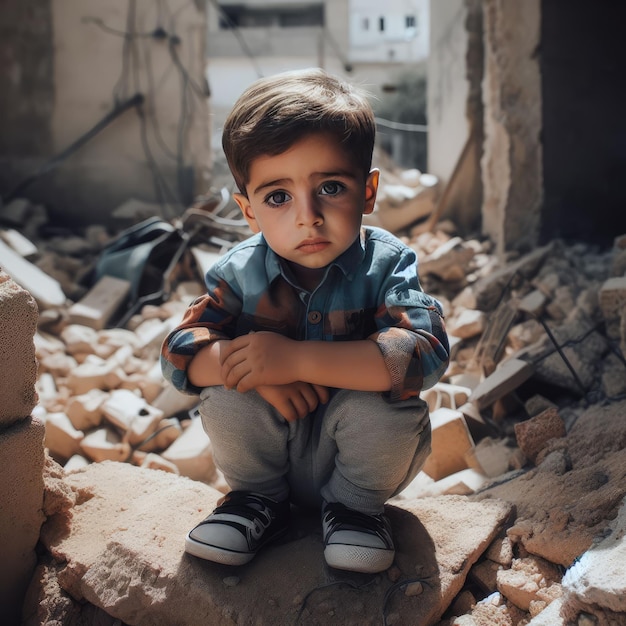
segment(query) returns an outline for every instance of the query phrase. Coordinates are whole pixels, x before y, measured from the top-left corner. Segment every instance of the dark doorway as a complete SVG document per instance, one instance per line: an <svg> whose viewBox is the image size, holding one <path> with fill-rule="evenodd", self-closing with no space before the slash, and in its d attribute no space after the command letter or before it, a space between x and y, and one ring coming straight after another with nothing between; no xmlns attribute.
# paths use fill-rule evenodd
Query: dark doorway
<svg viewBox="0 0 626 626"><path fill-rule="evenodd" d="M583 0L542 0L541 49L543 125L544 204L541 236L544 241L557 237L605 245L611 243L615 236L626 232L626 47L625 43L626 3L615 0L603 0L593 3Z"/></svg>

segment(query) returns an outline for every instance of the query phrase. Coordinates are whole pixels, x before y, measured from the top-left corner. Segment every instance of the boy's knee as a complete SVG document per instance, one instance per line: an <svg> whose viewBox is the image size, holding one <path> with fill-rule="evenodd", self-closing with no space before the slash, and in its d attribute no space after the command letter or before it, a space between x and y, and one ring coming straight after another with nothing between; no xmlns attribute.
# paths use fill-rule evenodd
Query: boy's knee
<svg viewBox="0 0 626 626"><path fill-rule="evenodd" d="M347 391L342 390L333 398L337 403L332 412L335 414L335 428L349 427L354 424L359 428L380 432L383 436L386 432L392 436L399 431L418 432L423 430L429 423L428 406L421 398L414 398L400 402L391 403L380 393L369 392Z"/></svg>

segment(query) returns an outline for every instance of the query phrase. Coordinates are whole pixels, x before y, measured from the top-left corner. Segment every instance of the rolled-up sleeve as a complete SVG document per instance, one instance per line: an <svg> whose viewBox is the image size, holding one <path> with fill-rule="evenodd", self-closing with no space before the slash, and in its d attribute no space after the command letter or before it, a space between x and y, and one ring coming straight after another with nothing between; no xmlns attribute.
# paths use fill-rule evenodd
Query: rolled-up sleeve
<svg viewBox="0 0 626 626"><path fill-rule="evenodd" d="M378 344L390 374L392 383L388 396L390 401L402 400L419 394L420 390L430 388L442 377L449 363L449 343L445 329L442 306L435 298L423 292L420 285L417 272L417 264L414 252L408 251L400 259L384 286L384 300L376 314L377 331L369 337Z"/></svg>
<svg viewBox="0 0 626 626"><path fill-rule="evenodd" d="M198 394L203 390L195 386L189 381L187 374L188 367L195 356L202 348L219 339L232 338L237 317L241 309L241 301L225 281L211 276L206 276L209 287L209 294L197 298L187 309L181 323L165 339L162 345L160 360L163 376L178 390L189 395Z"/></svg>

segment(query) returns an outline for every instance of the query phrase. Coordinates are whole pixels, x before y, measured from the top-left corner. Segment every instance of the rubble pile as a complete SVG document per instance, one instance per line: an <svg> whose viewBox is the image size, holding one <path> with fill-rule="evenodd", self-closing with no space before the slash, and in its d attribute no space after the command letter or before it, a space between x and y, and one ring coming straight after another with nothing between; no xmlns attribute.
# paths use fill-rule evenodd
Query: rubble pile
<svg viewBox="0 0 626 626"><path fill-rule="evenodd" d="M451 343L451 363L442 381L421 395L430 407L433 430L433 451L422 473L394 502L404 506L426 497L462 497L475 503L495 499L512 504L510 517L500 521L499 535L476 556L459 591L437 614L449 626L556 624L557 611L580 624L580 615L596 624L625 623L624 588L623 567L613 594L585 596L581 578L597 576L600 560L591 549L601 539L606 559L616 558L621 544L610 537L610 523L622 534L626 512L620 506L626 492L625 428L614 417L626 409L626 235L616 237L613 250L597 250L585 244L555 241L532 252L503 260L496 258L488 241L458 237L452 223L439 222L433 232L414 225L407 203L425 217L434 209L433 180L408 174L381 190L382 201L372 219L378 223L396 223L396 232L418 252L420 276L425 290L442 301ZM230 245L224 225L205 241L194 231L168 281L167 297L141 305L129 300L131 277L95 276L97 261L119 234L94 225L79 235L50 227L43 208L17 199L3 213L15 225L0 231L0 268L34 296L40 309L35 348L39 366L35 415L45 423L45 446L65 476L95 463L114 461L177 474L224 492L227 488L213 461L211 448L196 411L196 398L182 395L163 382L158 361L161 341L180 320L188 303L203 291L203 267ZM404 208L402 218L387 215ZM597 439L597 427L606 435Z"/></svg>

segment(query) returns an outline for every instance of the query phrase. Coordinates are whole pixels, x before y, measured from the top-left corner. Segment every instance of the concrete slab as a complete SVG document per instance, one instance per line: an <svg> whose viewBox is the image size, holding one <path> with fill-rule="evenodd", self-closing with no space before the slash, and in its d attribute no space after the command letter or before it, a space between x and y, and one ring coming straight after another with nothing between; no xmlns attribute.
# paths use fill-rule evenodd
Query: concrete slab
<svg viewBox="0 0 626 626"><path fill-rule="evenodd" d="M460 496L429 498L387 507L398 547L394 568L377 576L329 570L324 561L319 515L298 513L290 535L280 544L269 547L244 567L221 566L184 554L184 538L189 529L211 511L221 494L209 486L183 477L115 462L102 462L69 474L65 481L82 495L70 516L55 516L44 527L41 538L58 563L67 563L58 576L62 587L75 598L83 598L126 623L142 626L219 623L224 624L260 623L275 624L380 624L382 613L392 623L426 626L436 623L462 586L470 567L489 546L510 513L510 506L494 499L475 504Z"/></svg>

